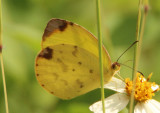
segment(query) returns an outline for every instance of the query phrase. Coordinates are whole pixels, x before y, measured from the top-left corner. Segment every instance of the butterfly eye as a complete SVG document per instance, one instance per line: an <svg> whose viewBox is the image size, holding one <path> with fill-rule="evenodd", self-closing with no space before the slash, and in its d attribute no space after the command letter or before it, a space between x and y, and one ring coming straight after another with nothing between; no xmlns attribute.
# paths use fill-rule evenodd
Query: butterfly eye
<svg viewBox="0 0 160 113"><path fill-rule="evenodd" d="M116 71L120 70L120 64L116 62L112 64L112 69Z"/></svg>

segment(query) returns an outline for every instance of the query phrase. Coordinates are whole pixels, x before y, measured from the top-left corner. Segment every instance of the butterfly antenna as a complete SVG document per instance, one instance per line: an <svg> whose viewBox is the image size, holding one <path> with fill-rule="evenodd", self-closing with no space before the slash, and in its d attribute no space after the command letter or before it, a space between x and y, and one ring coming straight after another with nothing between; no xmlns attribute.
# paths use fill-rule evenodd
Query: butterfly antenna
<svg viewBox="0 0 160 113"><path fill-rule="evenodd" d="M124 64L120 63L119 64L129 68L133 70L135 70L133 68ZM136 71L142 75L143 76L145 75L141 72L137 70Z"/></svg>
<svg viewBox="0 0 160 113"><path fill-rule="evenodd" d="M131 61L133 62L133 60L128 60L124 62L123 63L123 64L127 63Z"/></svg>
<svg viewBox="0 0 160 113"><path fill-rule="evenodd" d="M117 60L117 62L118 62L120 58L121 58L123 54L127 52L130 48L138 42L139 41L136 41L134 42L122 53Z"/></svg>

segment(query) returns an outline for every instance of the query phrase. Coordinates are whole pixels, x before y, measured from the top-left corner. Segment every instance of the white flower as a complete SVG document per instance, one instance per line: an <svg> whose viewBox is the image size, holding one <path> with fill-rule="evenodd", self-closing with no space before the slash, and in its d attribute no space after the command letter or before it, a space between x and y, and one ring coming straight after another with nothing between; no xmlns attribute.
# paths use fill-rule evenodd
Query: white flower
<svg viewBox="0 0 160 113"><path fill-rule="evenodd" d="M139 73L137 73L136 83L134 99L136 100L137 104L136 104L134 109L134 113L160 113L160 103L152 98L153 95L154 97L154 93L159 90L159 86L153 82L148 82L152 74L151 73L147 79L147 80ZM127 106L128 102L129 104L129 100L131 93L133 84L131 80L130 82L130 79L126 78L124 83L122 80L113 77L111 81L104 86L104 88L107 88L116 91L117 93L112 95L105 99L105 112L108 113L117 113ZM95 113L103 113L102 108L102 103L100 100L89 107L89 109Z"/></svg>

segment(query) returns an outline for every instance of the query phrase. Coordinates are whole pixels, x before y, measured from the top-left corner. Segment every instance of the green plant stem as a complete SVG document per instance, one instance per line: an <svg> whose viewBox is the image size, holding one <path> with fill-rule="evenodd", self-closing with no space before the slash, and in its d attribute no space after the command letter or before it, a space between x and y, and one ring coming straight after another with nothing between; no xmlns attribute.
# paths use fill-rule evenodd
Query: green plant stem
<svg viewBox="0 0 160 113"><path fill-rule="evenodd" d="M133 112L134 100L135 87L136 81L136 73L138 72L136 72L138 65L138 64L140 57L141 49L142 45L142 41L143 37L145 24L146 22L146 18L148 11L148 0L145 0L144 11L143 15L142 24L141 23L141 12L142 4L142 0L139 0L139 5L138 18L137 22L136 35L136 40L139 40L139 43L137 44L136 45L134 59L133 68L134 66L133 75L133 88L130 99L130 106L129 113L132 113ZM141 30L140 28L141 25Z"/></svg>
<svg viewBox="0 0 160 113"><path fill-rule="evenodd" d="M100 8L100 0L96 0L96 6L97 10L96 8L97 12L97 25L98 29L97 27L98 33L98 38L99 52L99 62L100 70L101 84L101 93L102 105L103 113L105 113L105 108L104 97L105 99L104 92L104 83L103 70L103 66L102 51L102 43L101 28L101 18L100 11L101 13Z"/></svg>
<svg viewBox="0 0 160 113"><path fill-rule="evenodd" d="M8 102L7 94L6 85L5 77L4 66L3 60L2 49L2 1L0 0L0 57L1 63L2 77L3 83L4 93L5 101L6 113L9 113Z"/></svg>
<svg viewBox="0 0 160 113"><path fill-rule="evenodd" d="M0 57L1 57L0 60L1 58L1 63L2 75L3 83L4 93L5 101L6 113L9 113L8 102L7 93L6 86L5 75L4 71L3 58L2 53Z"/></svg>
<svg viewBox="0 0 160 113"><path fill-rule="evenodd" d="M0 0L0 46L2 46L2 37L1 39L2 35L2 1ZM0 50L0 52L1 52L1 51Z"/></svg>
<svg viewBox="0 0 160 113"><path fill-rule="evenodd" d="M138 53L138 44L136 44L134 55L133 70L132 77L133 83L133 87L132 92L130 98L129 113L132 113L133 112L134 102L134 96L135 90L136 76L136 72L138 64L139 59L138 56L139 56ZM140 27L141 19L141 8L142 0L139 0L139 4L138 17L137 21L136 34L136 40L140 39L139 38Z"/></svg>
<svg viewBox="0 0 160 113"><path fill-rule="evenodd" d="M142 19L141 32L140 31L139 44L138 42L139 48L139 58L140 56L142 44L142 41L144 33L145 23L146 23L146 19L148 12L149 7L148 2L148 0L144 0L144 7Z"/></svg>

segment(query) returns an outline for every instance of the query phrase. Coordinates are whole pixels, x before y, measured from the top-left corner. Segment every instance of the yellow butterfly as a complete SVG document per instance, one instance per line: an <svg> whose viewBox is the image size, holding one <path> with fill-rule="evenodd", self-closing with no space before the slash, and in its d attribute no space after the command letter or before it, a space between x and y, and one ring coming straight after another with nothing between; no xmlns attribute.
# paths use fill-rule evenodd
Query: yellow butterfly
<svg viewBox="0 0 160 113"><path fill-rule="evenodd" d="M48 23L45 29L43 36L41 45L42 49L36 58L35 71L37 79L41 86L52 94L62 99L70 99L83 94L100 87L100 79L99 64L98 43L97 39L89 32L84 28L78 25L68 21L60 19L51 19ZM120 69L120 65L116 62L112 64L110 57L106 49L103 46L103 55L104 77L104 82L107 83L115 73L117 71Z"/></svg>

